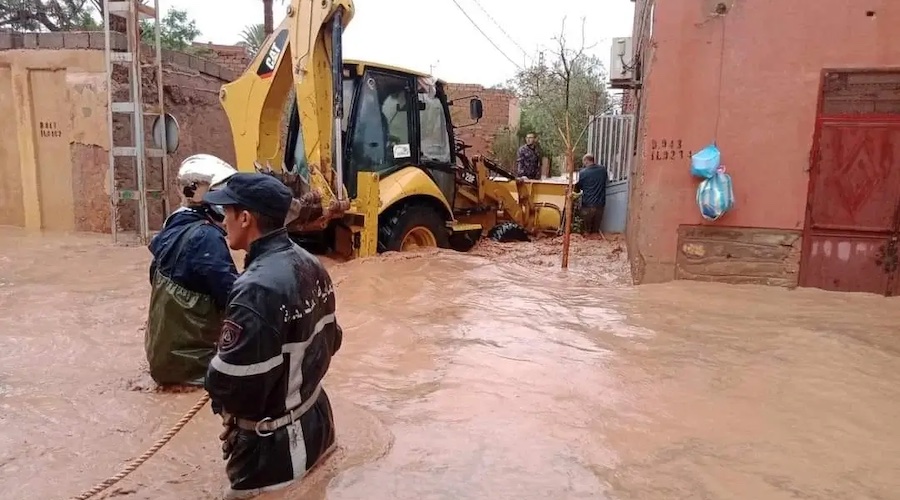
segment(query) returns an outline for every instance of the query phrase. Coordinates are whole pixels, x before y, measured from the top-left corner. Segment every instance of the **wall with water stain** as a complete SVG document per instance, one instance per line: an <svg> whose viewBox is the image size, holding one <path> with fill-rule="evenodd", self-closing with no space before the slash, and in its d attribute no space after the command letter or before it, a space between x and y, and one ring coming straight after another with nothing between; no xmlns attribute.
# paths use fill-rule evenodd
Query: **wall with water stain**
<svg viewBox="0 0 900 500"><path fill-rule="evenodd" d="M0 53L0 136L0 224L38 228L69 230L75 229L75 173L71 160L70 143L77 140L107 148L105 105L106 86L102 53L95 51L66 51L6 50ZM104 96L98 109L97 92ZM99 75L103 78L97 79L90 75Z"/></svg>
<svg viewBox="0 0 900 500"><path fill-rule="evenodd" d="M108 164L109 134L107 111L108 93L103 50L103 33L0 34L0 128L0 224L37 229L107 232L111 231ZM178 162L188 155L203 152L217 155L230 162L235 161L229 125L216 97L221 84L234 78L234 72L199 58L179 53L165 53L164 90L167 112L173 114L182 126L179 151L169 157L169 183L165 188L170 208L177 205L179 198L174 178ZM126 116L114 122L117 145L130 144L130 118ZM114 100L129 100L124 74L115 74L113 81ZM125 230L135 227L134 206L121 206L119 227ZM144 70L145 101L156 102L155 73ZM149 203L151 226L159 227L166 214L163 202ZM162 188L162 170L157 166L148 170L148 187ZM133 173L124 170L116 178L121 187L136 187ZM114 38L114 47L122 49L125 41Z"/></svg>
<svg viewBox="0 0 900 500"><path fill-rule="evenodd" d="M720 228L769 228L775 235L785 230L800 233L804 227L811 154L822 72L826 68L877 68L900 67L900 38L896 28L900 23L900 2L865 0L665 0L637 0L634 40L643 76L638 105L641 114L629 214L629 249L635 281L647 283L675 280L679 246L678 228L684 224ZM696 206L695 195L699 180L690 176L690 154L715 141L722 152L722 162L734 180L735 208L716 222L703 221ZM786 252L790 259L800 259L797 252ZM782 268L796 269L796 263Z"/></svg>

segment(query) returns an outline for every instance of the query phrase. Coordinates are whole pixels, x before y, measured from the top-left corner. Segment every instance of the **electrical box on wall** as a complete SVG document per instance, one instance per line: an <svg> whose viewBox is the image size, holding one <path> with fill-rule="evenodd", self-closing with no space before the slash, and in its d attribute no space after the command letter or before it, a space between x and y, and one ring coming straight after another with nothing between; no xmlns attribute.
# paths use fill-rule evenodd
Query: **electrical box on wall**
<svg viewBox="0 0 900 500"><path fill-rule="evenodd" d="M613 88L629 88L633 86L635 64L632 41L632 37L619 37L612 39L610 66L610 83Z"/></svg>

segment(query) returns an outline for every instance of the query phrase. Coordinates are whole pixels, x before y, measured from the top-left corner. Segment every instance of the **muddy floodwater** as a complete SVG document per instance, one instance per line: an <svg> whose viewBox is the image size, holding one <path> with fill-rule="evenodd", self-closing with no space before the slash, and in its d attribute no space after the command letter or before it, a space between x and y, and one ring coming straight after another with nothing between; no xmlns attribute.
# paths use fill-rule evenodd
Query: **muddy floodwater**
<svg viewBox="0 0 900 500"><path fill-rule="evenodd" d="M554 243L485 246L467 255L443 251L330 265L337 289L344 343L325 382L335 407L339 448L335 455L300 487L268 498L313 499L661 499L899 499L900 487L900 298L686 282L628 287L621 244L577 240L569 272L560 272ZM18 231L0 229L0 499L68 499L118 471L122 463L141 454L199 398L201 393L159 393L145 373L141 330L148 298L148 252L142 247L115 247L103 236L27 236ZM154 458L99 498L181 500L218 498L226 482L217 437L220 425L208 406Z"/></svg>

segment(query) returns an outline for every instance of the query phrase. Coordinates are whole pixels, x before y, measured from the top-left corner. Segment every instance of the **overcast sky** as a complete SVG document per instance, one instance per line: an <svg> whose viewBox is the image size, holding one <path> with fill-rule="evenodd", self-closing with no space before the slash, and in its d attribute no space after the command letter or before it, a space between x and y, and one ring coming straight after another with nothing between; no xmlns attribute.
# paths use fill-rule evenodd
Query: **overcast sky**
<svg viewBox="0 0 900 500"><path fill-rule="evenodd" d="M581 38L581 18L586 18L586 45L595 45L592 51L608 65L611 37L630 36L634 2L628 0L456 0L474 21L506 55L494 48L451 0L355 0L356 14L345 35L345 57L370 60L427 72L433 64L433 74L447 81L491 85L504 82L515 74L516 64L520 65L541 48L552 45L552 37L560 31L563 18L567 17L567 34L577 46ZM262 1L256 0L159 0L162 12L174 5L188 11L202 33L197 41L231 44L239 41L242 29L248 24L262 23ZM275 0L275 26L283 19L287 3Z"/></svg>

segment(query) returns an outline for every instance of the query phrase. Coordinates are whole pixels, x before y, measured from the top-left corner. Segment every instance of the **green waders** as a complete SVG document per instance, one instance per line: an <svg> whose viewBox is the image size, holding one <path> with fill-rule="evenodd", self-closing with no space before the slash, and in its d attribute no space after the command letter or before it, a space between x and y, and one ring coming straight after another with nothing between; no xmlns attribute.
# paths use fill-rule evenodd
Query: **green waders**
<svg viewBox="0 0 900 500"><path fill-rule="evenodd" d="M150 374L154 381L161 385L177 384L192 385L203 385L208 365L216 351L216 345L224 316L223 312L218 310L211 296L189 290L171 280L157 269L153 281L150 302L148 324L145 333L145 352L150 368ZM183 248L191 236L203 223L185 231L176 245L176 259L180 258Z"/></svg>

